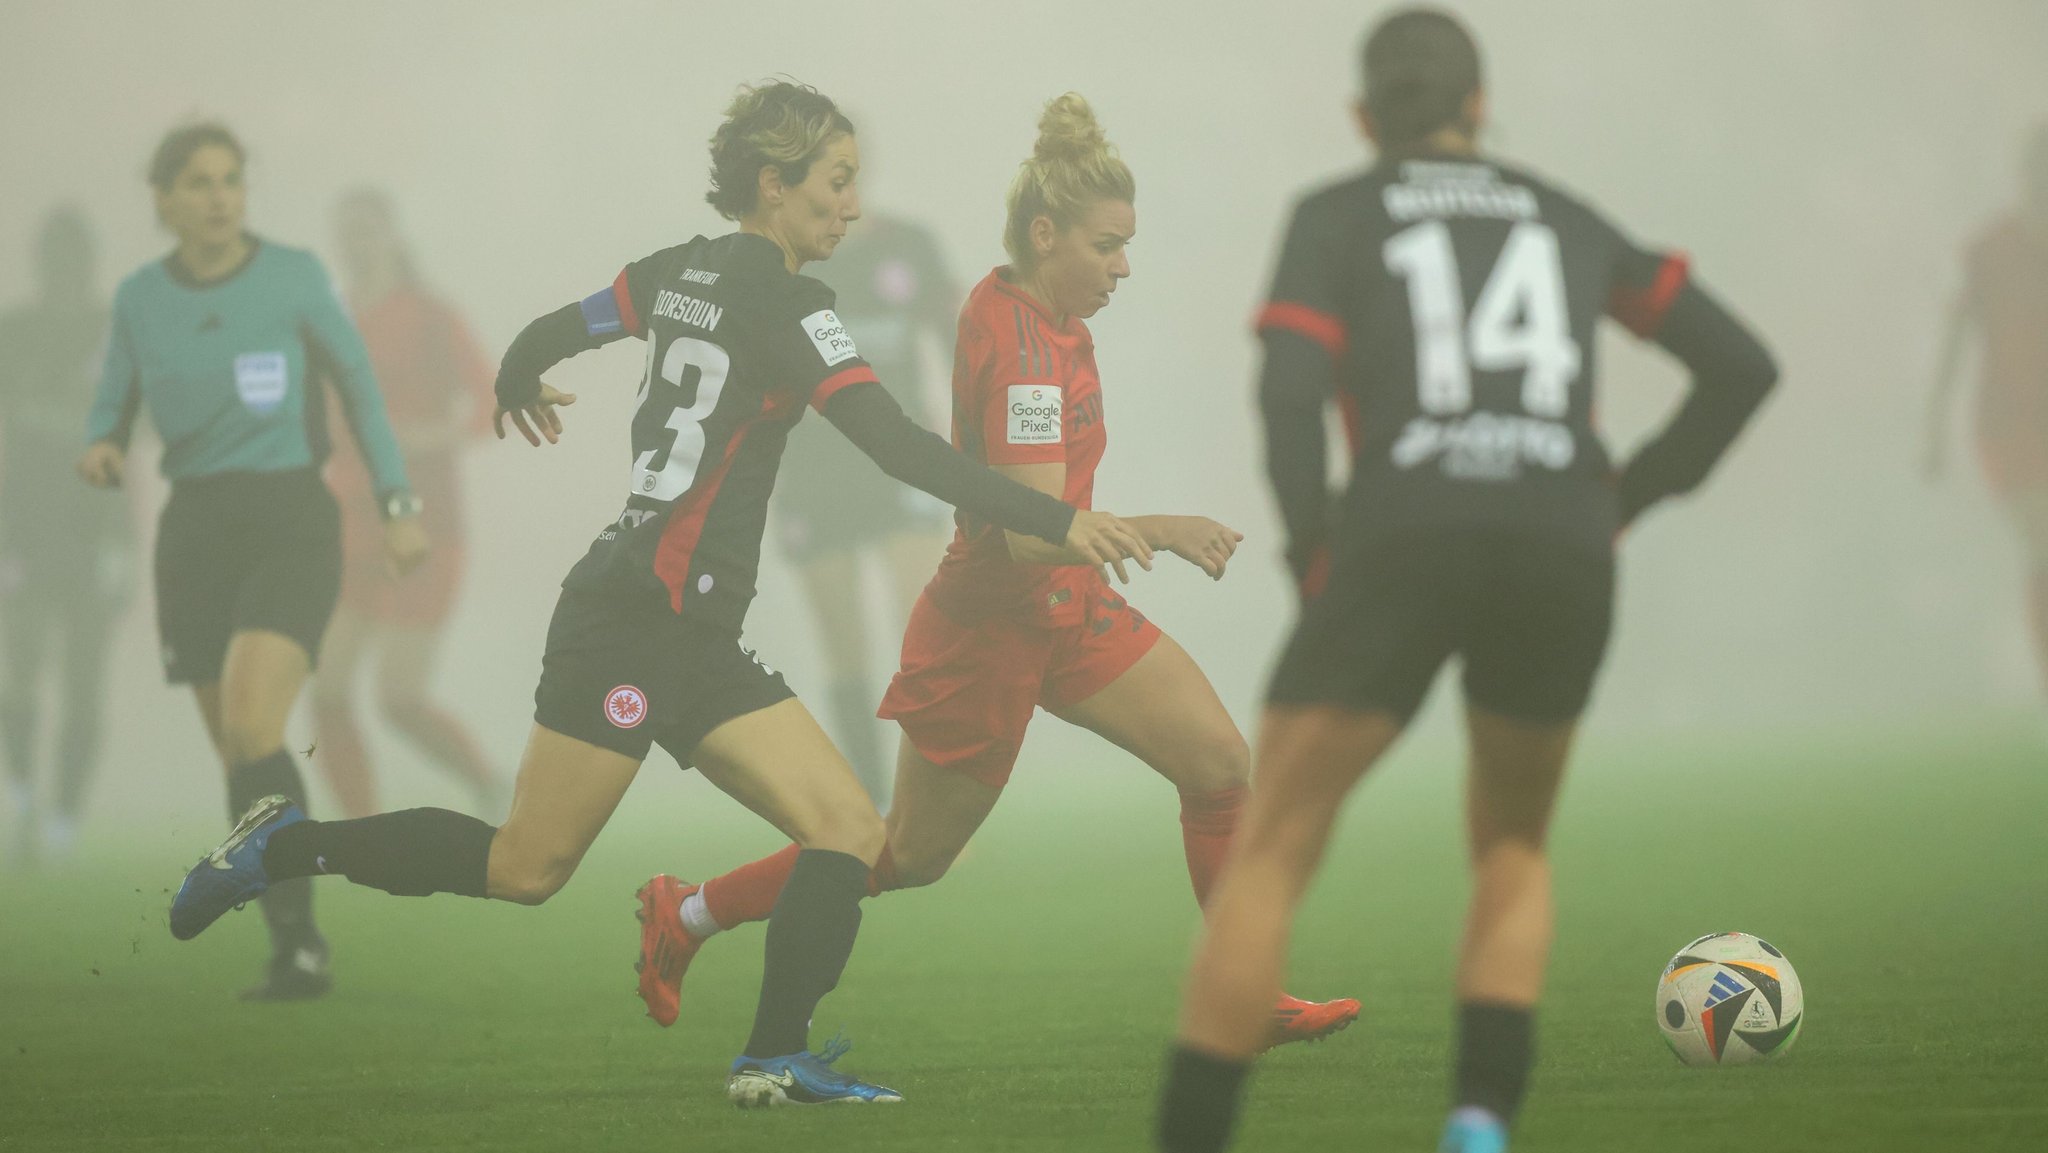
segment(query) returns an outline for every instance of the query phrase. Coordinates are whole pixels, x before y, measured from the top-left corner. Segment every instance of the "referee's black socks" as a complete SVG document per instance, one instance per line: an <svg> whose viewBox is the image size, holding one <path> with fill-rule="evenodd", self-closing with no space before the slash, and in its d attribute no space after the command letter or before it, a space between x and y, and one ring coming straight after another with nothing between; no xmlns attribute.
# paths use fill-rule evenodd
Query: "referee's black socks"
<svg viewBox="0 0 2048 1153"><path fill-rule="evenodd" d="M308 799L303 778L291 753L282 747L268 755L234 767L228 775L228 803L230 823L238 821L250 806L264 797L281 793L305 811ZM281 954L315 943L319 937L313 919L311 885L307 881L274 884L258 901L272 937L274 951Z"/></svg>
<svg viewBox="0 0 2048 1153"><path fill-rule="evenodd" d="M263 854L264 867L276 886L277 879L329 874L345 875L350 881L402 896L424 896L442 892L481 898L486 896L489 854L496 828L474 817L444 809L418 808L341 821L304 821L273 832Z"/></svg>
<svg viewBox="0 0 2048 1153"><path fill-rule="evenodd" d="M1533 1012L1530 1008L1493 1003L1460 1003L1457 1016L1457 1048L1454 1081L1454 1108L1476 1107L1494 1115L1503 1125L1511 1125L1524 1095L1534 1060Z"/></svg>
<svg viewBox="0 0 2048 1153"><path fill-rule="evenodd" d="M835 987L853 947L861 918L860 901L867 895L870 867L855 856L833 851L808 849L800 852L770 916L766 933L764 971L755 1024L743 1054L759 1058L786 1056L807 1050L810 1020L819 1001Z"/></svg>
<svg viewBox="0 0 2048 1153"><path fill-rule="evenodd" d="M1188 1047L1183 1042L1172 1049L1158 1123L1158 1148L1165 1153L1218 1153L1227 1147L1237 1119L1242 1089L1250 1069L1249 1062L1220 1057Z"/></svg>

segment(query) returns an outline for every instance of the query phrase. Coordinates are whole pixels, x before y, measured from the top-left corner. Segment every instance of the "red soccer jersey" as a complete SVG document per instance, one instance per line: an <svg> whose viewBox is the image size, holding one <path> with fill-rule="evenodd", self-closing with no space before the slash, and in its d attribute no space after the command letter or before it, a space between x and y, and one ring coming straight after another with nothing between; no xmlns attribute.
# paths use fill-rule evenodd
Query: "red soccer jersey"
<svg viewBox="0 0 2048 1153"><path fill-rule="evenodd" d="M1099 379L1088 326L1074 316L1057 325L1045 306L1008 279L1008 268L997 268L970 291L958 323L953 384L952 440L961 453L991 465L1065 463L1064 501L1080 509L1091 509L1094 474L1107 446ZM1002 528L959 513L957 532L928 591L941 608L963 623L998 615L1014 615L1048 626L1078 624L1083 607L1075 581L1098 579L1084 566L1026 565L1011 560Z"/></svg>
<svg viewBox="0 0 2048 1153"><path fill-rule="evenodd" d="M2039 445L2048 437L2048 241L2032 233L2018 219L2008 218L1994 225L1972 245L1967 258L1968 290L1983 332L1982 380L1978 408L1978 433L1984 440Z"/></svg>

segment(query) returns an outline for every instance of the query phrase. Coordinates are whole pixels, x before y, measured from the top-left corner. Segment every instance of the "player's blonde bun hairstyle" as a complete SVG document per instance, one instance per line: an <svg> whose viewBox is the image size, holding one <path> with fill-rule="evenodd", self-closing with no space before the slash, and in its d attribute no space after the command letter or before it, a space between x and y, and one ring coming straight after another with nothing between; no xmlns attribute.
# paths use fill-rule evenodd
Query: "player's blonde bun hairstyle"
<svg viewBox="0 0 2048 1153"><path fill-rule="evenodd" d="M1087 100L1070 91L1048 102L1038 124L1039 133L1031 158L1022 163L1009 191L1003 244L1015 268L1028 271L1038 260L1031 239L1031 224L1037 217L1046 216L1061 230L1071 225L1092 205L1105 199L1135 203L1135 178L1104 133Z"/></svg>
<svg viewBox="0 0 2048 1153"><path fill-rule="evenodd" d="M855 134L855 127L830 99L809 86L786 81L772 81L757 85L742 85L710 142L712 168L707 202L724 218L737 221L757 206L760 172L771 165L779 169L785 184L802 184L810 166L827 143L838 136Z"/></svg>

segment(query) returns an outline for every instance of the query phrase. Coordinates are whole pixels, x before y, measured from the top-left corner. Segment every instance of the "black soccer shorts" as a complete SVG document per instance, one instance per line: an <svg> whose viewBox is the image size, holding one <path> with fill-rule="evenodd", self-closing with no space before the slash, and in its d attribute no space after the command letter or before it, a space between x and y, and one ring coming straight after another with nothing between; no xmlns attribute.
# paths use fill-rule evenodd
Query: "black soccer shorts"
<svg viewBox="0 0 2048 1153"><path fill-rule="evenodd" d="M1269 704L1326 704L1362 710L1386 710L1407 721L1419 710L1440 668L1452 655L1461 658L1464 693L1471 706L1511 719L1539 723L1571 721L1584 711L1607 647L1613 612L1615 566L1612 550L1512 530L1467 528L1396 532L1343 550L1322 595L1307 606L1269 687Z"/></svg>
<svg viewBox="0 0 2048 1153"><path fill-rule="evenodd" d="M642 760L657 742L684 767L689 767L698 744L713 730L728 721L793 697L782 675L762 664L733 631L684 619L663 605L599 591L564 589L549 628L540 680L535 692L535 722L550 730Z"/></svg>
<svg viewBox="0 0 2048 1153"><path fill-rule="evenodd" d="M316 664L321 641L338 599L342 574L339 507L317 472L308 469L271 473L238 472L178 480L161 514L155 550L155 583L162 658L167 679L176 685L218 682L231 636L238 631L262 630L280 633L296 641Z"/></svg>

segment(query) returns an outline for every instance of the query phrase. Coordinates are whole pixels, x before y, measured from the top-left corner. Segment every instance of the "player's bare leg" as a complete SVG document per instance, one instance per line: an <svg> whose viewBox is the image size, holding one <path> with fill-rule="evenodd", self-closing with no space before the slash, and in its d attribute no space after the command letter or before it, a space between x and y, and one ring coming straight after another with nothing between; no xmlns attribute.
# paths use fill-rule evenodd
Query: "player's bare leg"
<svg viewBox="0 0 2048 1153"><path fill-rule="evenodd" d="M1401 721L1391 713L1293 705L1268 707L1263 716L1252 797L1208 910L1207 925L1190 972L1160 1125L1161 1147L1169 1151L1220 1148L1234 1120L1238 1093L1251 1060L1266 1046L1271 1009L1280 993L1294 912L1322 857L1336 814L1349 791L1402 733Z"/></svg>
<svg viewBox="0 0 2048 1153"><path fill-rule="evenodd" d="M1142 658L1109 685L1079 703L1054 710L1061 718L1090 730L1136 756L1175 786L1180 795L1184 848L1197 903L1207 905L1242 814L1250 773L1250 750L1203 671L1172 637L1162 636ZM1318 1004L1283 995L1272 1013L1268 1044L1318 1039L1345 1028L1356 1019L1360 1005L1350 998Z"/></svg>
<svg viewBox="0 0 2048 1153"><path fill-rule="evenodd" d="M504 824L490 836L482 896L520 904L537 905L549 899L567 883L637 775L641 762L631 756L574 738L537 724L532 727L515 783L511 811Z"/></svg>
<svg viewBox="0 0 2048 1153"><path fill-rule="evenodd" d="M1530 723L1467 707L1470 754L1467 800L1467 823L1474 887L1457 969L1458 1027L1453 1123L1506 1129L1519 1107L1534 1059L1533 1012L1541 991L1554 932L1555 910L1545 841L1575 732L1575 723Z"/></svg>
<svg viewBox="0 0 2048 1153"><path fill-rule="evenodd" d="M364 817L377 811L376 789L355 705L356 687L372 626L361 614L344 605L337 607L322 645L321 666L312 686L315 733L313 763L319 768L344 817Z"/></svg>

